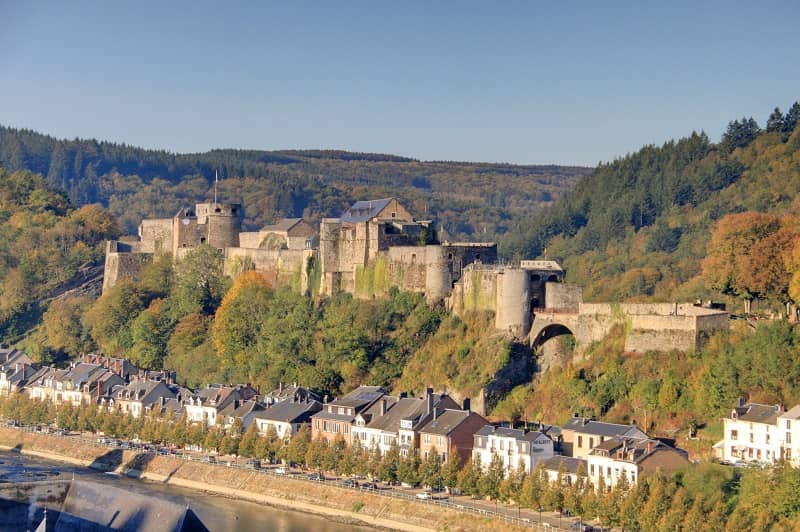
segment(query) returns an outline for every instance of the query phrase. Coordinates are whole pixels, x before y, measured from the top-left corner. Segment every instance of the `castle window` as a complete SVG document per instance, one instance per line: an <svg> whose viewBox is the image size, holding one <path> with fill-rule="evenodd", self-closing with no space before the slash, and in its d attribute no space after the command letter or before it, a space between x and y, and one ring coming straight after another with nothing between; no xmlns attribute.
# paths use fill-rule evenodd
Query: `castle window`
<svg viewBox="0 0 800 532"><path fill-rule="evenodd" d="M550 275L548 279L548 282L556 282L558 281L558 277L555 275Z"/></svg>
<svg viewBox="0 0 800 532"><path fill-rule="evenodd" d="M220 207L216 207L214 211L216 213L221 213L221 209Z"/></svg>
<svg viewBox="0 0 800 532"><path fill-rule="evenodd" d="M475 261L480 261L480 254L476 254L475 257Z"/></svg>
<svg viewBox="0 0 800 532"><path fill-rule="evenodd" d="M205 237L201 237L200 239L200 243L203 244L206 242L206 238Z"/></svg>
<svg viewBox="0 0 800 532"><path fill-rule="evenodd" d="M412 253L411 258L411 262L412 264L416 263L416 253Z"/></svg>
<svg viewBox="0 0 800 532"><path fill-rule="evenodd" d="M396 217L396 213L394 212L391 213L391 218L395 218Z"/></svg>
<svg viewBox="0 0 800 532"><path fill-rule="evenodd" d="M231 211L233 215L236 215L237 213L237 208L235 207L233 207Z"/></svg>

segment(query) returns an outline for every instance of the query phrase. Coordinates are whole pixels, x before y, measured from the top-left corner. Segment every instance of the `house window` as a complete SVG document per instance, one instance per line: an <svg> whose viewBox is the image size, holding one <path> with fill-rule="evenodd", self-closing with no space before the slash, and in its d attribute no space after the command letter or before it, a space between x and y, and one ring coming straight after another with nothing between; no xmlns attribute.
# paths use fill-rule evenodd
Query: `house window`
<svg viewBox="0 0 800 532"><path fill-rule="evenodd" d="M591 464L590 467L590 475L593 476L595 475L595 468L594 464Z"/></svg>
<svg viewBox="0 0 800 532"><path fill-rule="evenodd" d="M504 444L503 440L500 440L499 443L499 450L504 450Z"/></svg>
<svg viewBox="0 0 800 532"><path fill-rule="evenodd" d="M752 432L749 435L749 441L750 443L754 443L754 436Z"/></svg>
<svg viewBox="0 0 800 532"><path fill-rule="evenodd" d="M590 449L594 448L594 439L595 438L591 437L589 439L589 447Z"/></svg>
<svg viewBox="0 0 800 532"><path fill-rule="evenodd" d="M430 444L430 435L428 434L424 434L423 437L423 443L428 444Z"/></svg>
<svg viewBox="0 0 800 532"><path fill-rule="evenodd" d="M791 428L791 422L788 418L786 421L786 430L790 430Z"/></svg>
<svg viewBox="0 0 800 532"><path fill-rule="evenodd" d="M786 448L784 454L786 460L791 460L792 456L791 448Z"/></svg>
<svg viewBox="0 0 800 532"><path fill-rule="evenodd" d="M769 444L770 442L770 435L768 434L766 434L766 444Z"/></svg>
<svg viewBox="0 0 800 532"><path fill-rule="evenodd" d="M792 443L791 432L786 432L786 434L785 443L790 444Z"/></svg>
<svg viewBox="0 0 800 532"><path fill-rule="evenodd" d="M583 447L583 443L582 436L578 436L578 448L582 448Z"/></svg>
<svg viewBox="0 0 800 532"><path fill-rule="evenodd" d="M753 458L753 450L752 448L748 448L748 456L749 458Z"/></svg>
<svg viewBox="0 0 800 532"><path fill-rule="evenodd" d="M606 473L608 478L611 478L611 467L609 466L608 465Z"/></svg>
<svg viewBox="0 0 800 532"><path fill-rule="evenodd" d="M444 445L444 439L442 436L438 436L437 439L437 445L441 447L442 446Z"/></svg>
<svg viewBox="0 0 800 532"><path fill-rule="evenodd" d="M736 441L738 438L738 430L731 430L730 435L730 439L734 441Z"/></svg>

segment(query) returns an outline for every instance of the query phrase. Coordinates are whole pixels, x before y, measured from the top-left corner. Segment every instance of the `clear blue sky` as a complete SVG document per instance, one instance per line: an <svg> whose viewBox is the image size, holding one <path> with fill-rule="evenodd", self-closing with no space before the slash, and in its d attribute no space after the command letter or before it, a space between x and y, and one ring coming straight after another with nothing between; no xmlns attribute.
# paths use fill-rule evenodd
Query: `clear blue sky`
<svg viewBox="0 0 800 532"><path fill-rule="evenodd" d="M43 2L0 0L0 124L38 130L59 137L90 137L182 152L222 147L271 149L330 148L401 154L419 158L592 165L655 143L703 129L716 141L730 119L752 114L762 125L774 105L785 108L800 97L799 2L563 2L247 2Z"/></svg>

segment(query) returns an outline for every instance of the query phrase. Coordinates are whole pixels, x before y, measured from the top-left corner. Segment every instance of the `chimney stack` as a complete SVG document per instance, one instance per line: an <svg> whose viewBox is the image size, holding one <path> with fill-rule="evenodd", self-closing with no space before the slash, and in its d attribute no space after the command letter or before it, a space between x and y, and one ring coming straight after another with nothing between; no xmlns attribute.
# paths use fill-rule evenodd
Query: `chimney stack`
<svg viewBox="0 0 800 532"><path fill-rule="evenodd" d="M652 453L654 449L655 443L653 440L648 440L647 443L647 454L648 454Z"/></svg>
<svg viewBox="0 0 800 532"><path fill-rule="evenodd" d="M431 414L433 409L433 392L432 388L428 388L427 391L426 399L427 403L427 408L426 410L427 414Z"/></svg>
<svg viewBox="0 0 800 532"><path fill-rule="evenodd" d="M439 412L439 408L438 407L434 407L433 410L432 415L433 413L433 419L436 420L438 416Z"/></svg>
<svg viewBox="0 0 800 532"><path fill-rule="evenodd" d="M464 398L463 401L463 405L462 409L466 411L470 411L471 409L471 403L470 398Z"/></svg>
<svg viewBox="0 0 800 532"><path fill-rule="evenodd" d="M97 396L99 399L102 395L102 381L98 381L97 386Z"/></svg>
<svg viewBox="0 0 800 532"><path fill-rule="evenodd" d="M380 402L380 416L382 417L386 415L386 399L384 398L382 398Z"/></svg>

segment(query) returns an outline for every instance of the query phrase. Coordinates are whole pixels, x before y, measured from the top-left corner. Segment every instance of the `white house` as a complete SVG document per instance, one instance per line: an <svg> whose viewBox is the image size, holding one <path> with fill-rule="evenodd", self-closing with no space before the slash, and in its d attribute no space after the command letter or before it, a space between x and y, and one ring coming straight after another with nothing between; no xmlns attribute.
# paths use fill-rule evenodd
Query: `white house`
<svg viewBox="0 0 800 532"><path fill-rule="evenodd" d="M619 483L621 478L625 477L630 485L634 485L659 469L668 474L688 464L688 459L685 452L676 449L658 440L642 438L613 437L596 446L585 457L588 468L588 478L593 485L598 486L601 480L607 489L611 489Z"/></svg>
<svg viewBox="0 0 800 532"><path fill-rule="evenodd" d="M800 464L800 445L797 440L800 436L800 404L786 412L780 405L769 405L754 403L745 403L741 398L731 412L730 417L724 418L724 439L715 445L716 455L721 459L732 462L749 461L771 464L783 458L794 465Z"/></svg>
<svg viewBox="0 0 800 532"><path fill-rule="evenodd" d="M515 429L485 425L474 436L472 457L474 461L479 461L486 468L492 461L494 456L499 456L502 460L506 473L519 468L528 473L532 471L538 462L547 460L554 456L554 442L549 436L539 431L523 429Z"/></svg>

